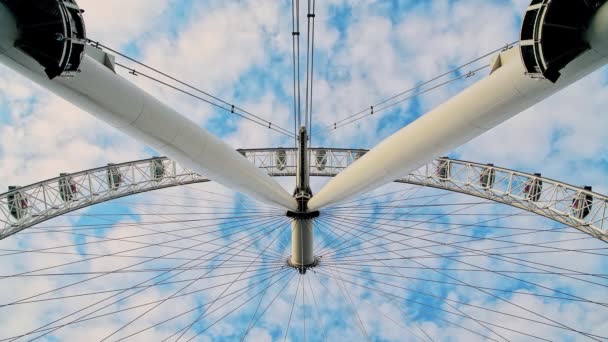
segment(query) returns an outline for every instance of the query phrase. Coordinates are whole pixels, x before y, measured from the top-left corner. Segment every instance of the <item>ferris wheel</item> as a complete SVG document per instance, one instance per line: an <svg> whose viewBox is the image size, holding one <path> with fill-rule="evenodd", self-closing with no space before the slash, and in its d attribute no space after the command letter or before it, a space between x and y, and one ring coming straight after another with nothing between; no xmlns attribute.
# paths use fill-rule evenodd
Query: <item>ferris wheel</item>
<svg viewBox="0 0 608 342"><path fill-rule="evenodd" d="M12 187L0 196L0 259L7 268L0 275L0 326L0 341L69 340L123 341L289 340L450 341L608 340L608 273L598 273L593 266L606 265L608 234L608 197L587 186L574 185L480 161L465 161L441 156L602 67L608 62L608 7L603 0L533 0L524 14L520 40L325 127L325 131L337 130L418 95L489 69L489 75L369 150L311 146L314 137L313 112L315 0L308 0L306 74L301 80L299 2L292 3L294 128L285 128L87 37L82 10L74 0L0 0L0 62L122 131L167 155L71 173L30 185ZM236 150L118 74L118 68L163 85L290 138L293 146ZM465 73L464 69L490 56L492 63ZM312 190L319 179L329 179L317 192ZM294 187L290 194L279 181Z"/></svg>

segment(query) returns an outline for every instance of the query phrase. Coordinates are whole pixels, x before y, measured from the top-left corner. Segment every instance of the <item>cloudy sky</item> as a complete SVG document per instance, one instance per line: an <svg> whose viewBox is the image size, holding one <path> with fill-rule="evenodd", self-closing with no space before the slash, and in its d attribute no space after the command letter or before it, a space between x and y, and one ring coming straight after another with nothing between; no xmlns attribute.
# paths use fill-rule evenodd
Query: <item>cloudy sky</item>
<svg viewBox="0 0 608 342"><path fill-rule="evenodd" d="M386 341L468 341L472 340L527 341L542 337L548 340L603 340L608 336L607 309L608 264L602 244L591 240L559 242L562 253L536 255L541 250L517 249L525 260L553 265L549 270L563 275L516 274L516 279L505 277L519 267L502 259L433 259L400 264L392 260L366 268L326 268L313 277L269 273L270 258L246 282L252 286L247 295L254 295L276 280L266 291L224 319L220 318L247 297L221 297L245 286L228 286L238 275L220 275L198 282L185 292L218 285L206 292L173 298L123 329L119 329L152 306L146 306L62 328L42 336L40 340L80 341L89 336L100 339L173 340L187 327L183 340L237 340L252 326L247 336L252 340L309 340L338 339ZM468 61L517 40L522 14L529 0L354 0L327 0L317 2L313 118L313 145L367 149L487 74L486 70L336 130L326 130L335 122ZM281 127L292 128L291 1L261 0L79 0L84 10L88 36L258 115ZM133 248L135 244L117 240L150 232L138 224L169 216L179 204L199 207L179 210L181 219L194 210L212 210L205 217L218 227L231 228L223 210L272 210L215 184L137 196L53 220L47 227L92 225L105 243L75 246L96 238L54 232L16 236L0 242L1 250L34 250L57 245L52 254L30 253L3 256L0 277L0 339L26 333L104 298L103 293L60 300L34 301L74 294L126 288L144 280L139 273L113 274L89 281L72 291L61 287L85 278L42 276L1 278L7 276ZM608 72L605 68L450 153L452 157L534 172L578 186L592 185L597 192L608 193L608 146L606 142L608 95ZM150 157L157 153L0 65L0 190L102 165ZM560 231L536 235L528 242L543 243L581 237L553 222L498 205L465 206L478 200L428 189L388 186L377 190L376 194L392 193L356 203L370 210L369 216L349 217L341 207L319 224L318 236L330 257L345 256L328 242L347 228L358 247L345 250L355 260L367 249L389 259L397 256L380 248L407 249L400 257L431 253L428 246L461 240L463 236L505 236L503 231L480 231L481 222L520 228L543 227ZM119 70L122 75L237 148L292 146L293 140L249 122L233 118L205 103ZM388 225L387 219L427 220L429 215L453 211L457 202L463 216L448 217L423 225L425 231L442 230L447 223L461 227L428 240L414 239L410 247L390 245L374 246L370 238L362 241L356 229L381 226L399 241L398 231L411 221ZM271 216L238 221L264 236L253 247L284 253L289 241L285 221ZM93 274L128 266L146 256L171 253L171 249L163 245L117 258L88 260L56 271ZM181 282L157 286L112 305L87 308L92 313L111 312L169 297L182 286ZM385 214L378 206L389 201L402 203L414 197L422 204L431 198L439 208L410 212L404 207ZM174 267L183 261L200 258L200 250L181 250L175 259L161 258L148 267ZM506 271L503 275L485 272L430 271L462 267L463 260L480 268ZM505 247L502 243L488 239L464 245L477 250ZM213 276L200 269L175 276L171 281ZM246 236L242 231L230 236L215 232L211 236L233 243ZM150 244L168 242L172 236L156 235L140 240ZM510 247L522 248L528 237L509 237ZM136 332L189 310L185 315L141 333ZM185 229L186 223L163 224L162 230ZM462 250L436 248L433 253L462 253ZM307 305L294 304L303 288ZM268 305L268 310L255 325L252 319ZM302 26L304 31L306 1L301 1ZM595 251L582 254L563 251L582 248ZM489 59L469 67L462 72L487 64ZM291 192L292 180L280 181ZM108 223L101 214L116 213ZM204 317L210 307L223 309ZM251 256L237 256L237 260L252 261ZM25 341L42 333L38 332L19 339ZM217 267L217 259L201 265ZM190 240L174 244L185 249ZM381 281L383 293L373 292ZM151 206L163 202L174 207ZM325 180L316 180L315 191ZM472 289L472 283L487 290Z"/></svg>

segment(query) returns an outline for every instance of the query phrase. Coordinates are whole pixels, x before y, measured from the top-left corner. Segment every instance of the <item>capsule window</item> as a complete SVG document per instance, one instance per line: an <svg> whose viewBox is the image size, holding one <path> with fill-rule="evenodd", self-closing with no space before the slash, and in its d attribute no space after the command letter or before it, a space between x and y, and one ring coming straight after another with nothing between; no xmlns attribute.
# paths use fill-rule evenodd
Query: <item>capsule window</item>
<svg viewBox="0 0 608 342"><path fill-rule="evenodd" d="M19 191L15 191L20 187L14 186L9 186L9 192L11 192L7 197L8 203L8 207L11 214L15 219L20 220L26 216L29 208L29 203L25 195Z"/></svg>
<svg viewBox="0 0 608 342"><path fill-rule="evenodd" d="M327 151L325 150L317 150L315 153L315 158L316 164L318 171L322 171L325 170L327 163Z"/></svg>
<svg viewBox="0 0 608 342"><path fill-rule="evenodd" d="M526 183L524 190L525 198L533 202L539 202L542 191L543 184L540 178L542 174L536 173L534 178L529 179Z"/></svg>
<svg viewBox="0 0 608 342"><path fill-rule="evenodd" d="M439 180L444 182L450 179L451 164L447 157L444 157L438 161L437 170L436 169L436 174Z"/></svg>
<svg viewBox="0 0 608 342"><path fill-rule="evenodd" d="M70 202L75 199L77 192L77 186L73 179L65 173L60 174L60 178L58 183L60 195L64 202Z"/></svg>
<svg viewBox="0 0 608 342"><path fill-rule="evenodd" d="M109 186L111 190L115 190L119 188L121 186L123 177L118 167L113 165L114 164L109 164L109 167L107 171L107 178L108 186Z"/></svg>
<svg viewBox="0 0 608 342"><path fill-rule="evenodd" d="M590 193L581 192L576 194L572 201L572 213L576 218L580 219L584 219L590 214L592 207L593 201L593 197ZM585 190L592 191L592 188L586 185Z"/></svg>
<svg viewBox="0 0 608 342"><path fill-rule="evenodd" d="M276 152L275 157L275 162L277 169L281 171L285 170L287 162L287 160L286 151L282 150L280 150Z"/></svg>
<svg viewBox="0 0 608 342"><path fill-rule="evenodd" d="M162 160L158 159L156 159L151 161L151 175L153 179L153 180L158 181L162 180L162 179L165 175L165 165L164 165Z"/></svg>
<svg viewBox="0 0 608 342"><path fill-rule="evenodd" d="M483 188L490 189L494 187L496 172L493 164L487 164L489 165L485 167L480 176L480 184Z"/></svg>

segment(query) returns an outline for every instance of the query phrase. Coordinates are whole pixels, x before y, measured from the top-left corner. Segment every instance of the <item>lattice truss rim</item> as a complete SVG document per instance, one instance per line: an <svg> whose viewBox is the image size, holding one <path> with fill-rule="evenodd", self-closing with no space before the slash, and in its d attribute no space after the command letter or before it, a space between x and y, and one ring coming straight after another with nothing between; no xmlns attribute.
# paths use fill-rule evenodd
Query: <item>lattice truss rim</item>
<svg viewBox="0 0 608 342"><path fill-rule="evenodd" d="M530 174L488 164L445 158L438 158L395 182L438 188L487 199L531 212L570 226L603 241L608 242L608 197L592 191L587 187L579 187L543 177L539 174ZM176 162L165 157L147 159L116 164L68 174L26 186L13 189L0 195L0 240L29 227L76 210L115 199L140 193L177 186L211 181L183 167ZM240 154L273 177L296 176L296 148L266 148L262 149L239 149ZM311 148L311 176L324 177L333 177L365 154L368 150L354 149Z"/></svg>

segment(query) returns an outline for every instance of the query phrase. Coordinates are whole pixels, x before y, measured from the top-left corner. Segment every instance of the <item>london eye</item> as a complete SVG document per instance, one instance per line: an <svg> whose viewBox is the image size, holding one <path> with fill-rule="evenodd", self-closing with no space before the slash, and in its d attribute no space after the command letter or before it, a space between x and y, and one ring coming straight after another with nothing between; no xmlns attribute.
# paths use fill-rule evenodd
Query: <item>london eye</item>
<svg viewBox="0 0 608 342"><path fill-rule="evenodd" d="M281 121L252 111L159 68L129 53L88 36L85 12L75 0L0 0L0 64L75 106L163 156L124 160L66 173L58 169L55 177L25 184L12 184L0 197L0 341L247 341L324 341L328 340L377 341L608 341L608 253L608 196L602 193L606 182L576 184L487 160L468 160L467 154L452 152L515 116L600 70L608 61L608 7L603 0L533 0L521 15L519 38L440 73L346 116L327 115L316 110L315 90L326 85L315 71L315 43L320 44L314 25L324 15L315 0L286 2L289 42L289 107ZM366 123L393 111L404 111L402 105L454 85L460 86L456 95L384 136L373 146L362 146L356 136L345 147L326 137L358 124L357 133L366 132ZM193 117L179 113L178 105L165 103L162 94L177 94L215 110L223 118L247 127L281 138L272 147L233 146L211 127L201 127Z"/></svg>

